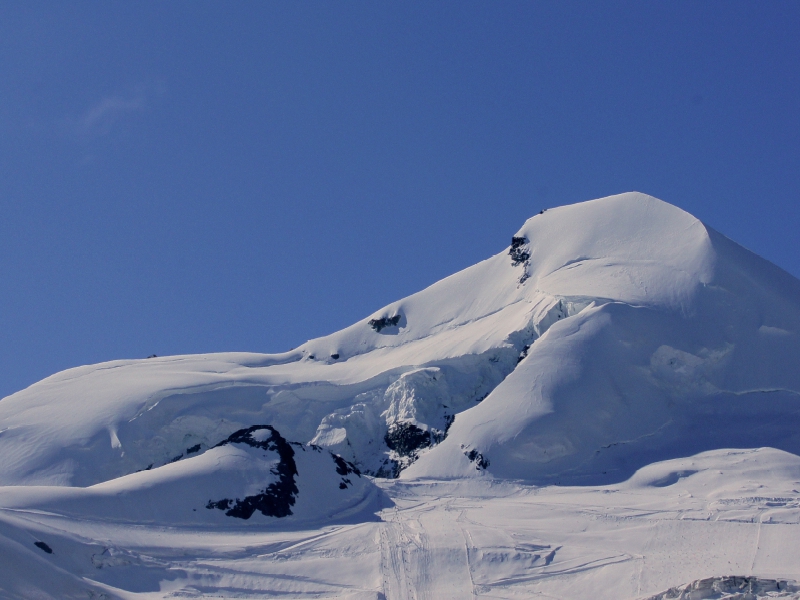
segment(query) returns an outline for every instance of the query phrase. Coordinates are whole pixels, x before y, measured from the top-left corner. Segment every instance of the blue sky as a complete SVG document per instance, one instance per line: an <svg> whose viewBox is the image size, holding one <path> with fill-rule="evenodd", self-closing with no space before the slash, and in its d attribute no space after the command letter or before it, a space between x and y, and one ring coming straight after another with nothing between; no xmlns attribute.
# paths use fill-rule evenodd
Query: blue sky
<svg viewBox="0 0 800 600"><path fill-rule="evenodd" d="M800 3L794 2L559 2L297 2L27 2L0 6L0 397L64 368L112 359L229 350L275 352L342 328L386 304L503 249L524 220L541 209L631 190L644 191L677 205L798 277L800 214Z"/></svg>

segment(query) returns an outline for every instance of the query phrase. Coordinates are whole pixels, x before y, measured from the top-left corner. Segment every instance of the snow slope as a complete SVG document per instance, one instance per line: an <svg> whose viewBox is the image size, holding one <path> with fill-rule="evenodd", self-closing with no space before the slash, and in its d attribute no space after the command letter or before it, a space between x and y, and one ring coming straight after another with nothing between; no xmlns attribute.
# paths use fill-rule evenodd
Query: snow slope
<svg viewBox="0 0 800 600"><path fill-rule="evenodd" d="M682 585L698 598L733 584L723 575L800 578L800 560L787 545L797 531L798 479L796 460L800 452L800 282L679 209L642 193L629 193L544 211L525 222L505 251L384 308L348 328L278 355L231 353L116 361L60 372L0 401L0 553L35 574L45 597L60 588L119 597L159 597L231 590L231 596L269 593L322 597L466 597L485 594L579 598L601 583L610 598L653 596ZM695 510L716 521L738 513L748 524L763 523L772 496L750 490L755 480L785 507L768 547L780 568L760 563L761 526L749 559L722 552L732 567L693 544L686 562L662 553L648 540L665 527L676 536L691 533L683 524L662 525L662 520L694 519ZM616 501L636 498L638 516L611 554L598 549L611 530L585 524L599 540L575 544L571 522L597 518L620 525L633 514ZM531 531L523 541L512 532L529 528L521 519L555 510L558 516L547 543ZM753 529L699 524L697 532L726 544ZM0 589L18 598L32 578L0 575ZM317 573L323 555L379 560L370 567L333 562ZM302 543L284 570L285 550L300 539L327 541ZM243 565L263 554L269 573ZM756 473L741 469L741 456L755 457ZM253 532L249 542L231 542L230 532ZM46 534L52 554L31 544ZM678 537L665 543L669 552L678 552ZM657 554L664 569L645 564ZM733 500L749 489L740 507Z"/></svg>
<svg viewBox="0 0 800 600"><path fill-rule="evenodd" d="M78 519L112 519L119 522L228 527L237 522L250 520L257 526L308 526L351 518L366 511L373 513L381 507L380 492L345 461L321 448L288 442L270 428L256 426L236 433L216 447L156 469L138 472L88 487L12 486L0 488L0 503L6 508L53 512Z"/></svg>

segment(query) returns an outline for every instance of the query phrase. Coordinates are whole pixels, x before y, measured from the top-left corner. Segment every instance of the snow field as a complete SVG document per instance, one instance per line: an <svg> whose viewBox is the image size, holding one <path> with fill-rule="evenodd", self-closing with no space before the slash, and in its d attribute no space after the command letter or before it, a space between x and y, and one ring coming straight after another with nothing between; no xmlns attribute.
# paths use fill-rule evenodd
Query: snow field
<svg viewBox="0 0 800 600"><path fill-rule="evenodd" d="M2 569L0 588L13 598L16 590L38 587L41 597L62 597L60 590L74 589L77 598L91 590L115 598L220 597L367 598L566 598L631 599L653 596L682 583L728 574L792 581L800 563L800 457L772 449L737 451L722 450L649 466L623 484L597 487L535 487L483 479L452 481L384 481L381 485L393 504L360 521L320 527L270 527L147 526L88 515L80 518L60 513L56 501L45 511L20 506L0 510L0 551L21 566L19 570ZM45 541L54 552L49 555L33 546L33 540ZM39 567L44 577L28 578Z"/></svg>

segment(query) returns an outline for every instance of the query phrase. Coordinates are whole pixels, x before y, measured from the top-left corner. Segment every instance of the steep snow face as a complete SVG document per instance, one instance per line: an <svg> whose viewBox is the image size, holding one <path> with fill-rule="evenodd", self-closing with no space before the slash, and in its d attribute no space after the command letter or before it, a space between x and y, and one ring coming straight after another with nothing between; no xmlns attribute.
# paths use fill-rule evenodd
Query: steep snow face
<svg viewBox="0 0 800 600"><path fill-rule="evenodd" d="M287 439L313 443L331 449L367 473L384 476L443 477L490 474L536 481L588 481L624 478L645 463L715 447L769 445L800 451L795 426L800 384L795 363L799 355L800 282L733 243L678 208L642 194L631 193L549 210L528 220L505 251L384 308L352 326L281 355L220 354L119 361L64 371L0 401L0 484L91 485L169 462L194 447L202 455L239 430L259 424L271 424Z"/></svg>

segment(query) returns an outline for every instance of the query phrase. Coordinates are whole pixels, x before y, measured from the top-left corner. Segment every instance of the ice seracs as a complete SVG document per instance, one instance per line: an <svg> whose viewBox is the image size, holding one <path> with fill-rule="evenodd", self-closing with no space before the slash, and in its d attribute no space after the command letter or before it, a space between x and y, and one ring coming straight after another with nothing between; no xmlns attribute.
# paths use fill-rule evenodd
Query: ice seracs
<svg viewBox="0 0 800 600"><path fill-rule="evenodd" d="M753 600L766 597L775 598L796 599L800 593L800 587L792 581L788 581L738 576L709 577L683 586L676 587L646 599L648 600Z"/></svg>

